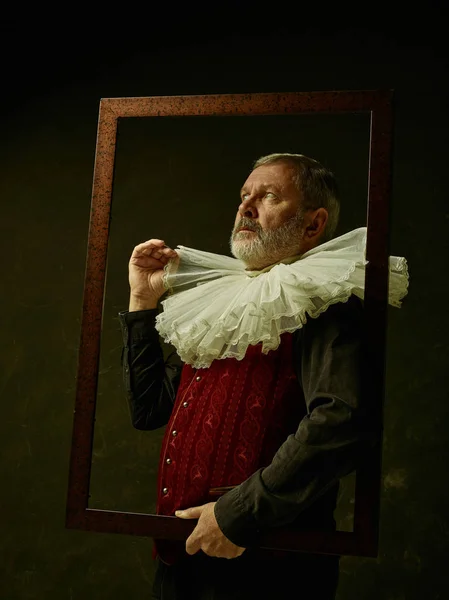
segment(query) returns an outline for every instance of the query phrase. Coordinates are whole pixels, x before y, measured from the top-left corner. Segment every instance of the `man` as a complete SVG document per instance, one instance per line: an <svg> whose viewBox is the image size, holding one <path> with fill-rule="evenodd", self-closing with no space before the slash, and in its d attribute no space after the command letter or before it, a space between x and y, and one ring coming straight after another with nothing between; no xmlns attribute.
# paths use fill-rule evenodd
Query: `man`
<svg viewBox="0 0 449 600"><path fill-rule="evenodd" d="M130 310L119 313L124 343L122 362L133 427L146 430L168 425L161 448L157 513L199 520L186 542L155 540L156 571L152 597L166 599L314 598L326 600L336 598L339 557L267 550L257 546L259 533L271 527L288 526L304 530L335 530L334 512L340 477L352 471L370 443L369 425L360 402L361 289L352 281L353 273L363 268L363 252L344 237L334 253L332 239L338 222L339 204L334 175L313 159L297 154L274 154L258 159L241 190L240 201L230 242L233 259L180 247L177 252L166 246L164 240L151 239L136 246L129 261ZM184 366L163 359L159 334L175 346ZM168 289L163 312L158 314L157 302Z"/></svg>

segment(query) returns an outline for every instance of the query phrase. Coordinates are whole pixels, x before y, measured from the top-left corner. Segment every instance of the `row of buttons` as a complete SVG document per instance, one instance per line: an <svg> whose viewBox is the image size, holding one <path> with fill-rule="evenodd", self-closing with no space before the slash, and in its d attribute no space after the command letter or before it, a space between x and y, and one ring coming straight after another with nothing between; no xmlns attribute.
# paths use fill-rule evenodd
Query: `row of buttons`
<svg viewBox="0 0 449 600"><path fill-rule="evenodd" d="M182 406L186 409L189 405L190 404L186 401L184 401ZM162 491L165 496L168 492L168 488L164 487ZM169 458L167 458L165 462L167 463L165 464L171 464L172 460ZM175 430L174 431L173 429L172 434L175 438L178 432ZM201 376L198 376L195 378L197 382L201 380Z"/></svg>

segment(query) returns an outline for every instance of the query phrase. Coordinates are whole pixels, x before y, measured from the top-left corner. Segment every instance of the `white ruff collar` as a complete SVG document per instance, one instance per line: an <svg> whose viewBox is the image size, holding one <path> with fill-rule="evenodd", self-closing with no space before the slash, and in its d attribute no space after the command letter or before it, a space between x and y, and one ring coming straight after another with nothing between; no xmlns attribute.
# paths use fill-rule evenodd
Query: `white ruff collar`
<svg viewBox="0 0 449 600"><path fill-rule="evenodd" d="M352 294L364 299L366 227L361 227L324 243L304 254L294 262L288 265L289 260L273 265L267 272L245 272L245 264L238 259L180 246L176 248L179 258L173 259L165 266L164 284L170 295L162 302L163 311L156 316L156 329L164 340L175 347L182 361L197 368L208 368L214 359L234 358L242 360L248 347L262 342L262 352L266 353L279 347L281 334L301 328L307 322L307 317L316 318L332 304L347 301ZM399 307L408 290L408 272L406 258L390 256L389 261L389 304Z"/></svg>

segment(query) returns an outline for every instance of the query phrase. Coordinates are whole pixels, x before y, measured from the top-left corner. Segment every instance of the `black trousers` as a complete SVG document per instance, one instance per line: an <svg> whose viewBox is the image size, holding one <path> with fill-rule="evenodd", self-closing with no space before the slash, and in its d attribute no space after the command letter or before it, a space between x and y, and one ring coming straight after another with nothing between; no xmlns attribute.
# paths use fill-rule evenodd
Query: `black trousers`
<svg viewBox="0 0 449 600"><path fill-rule="evenodd" d="M280 600L286 599L315 600L334 600L338 584L339 568L339 556L319 555L291 552L284 558L265 556L256 550L247 549L241 556L231 559L209 557L201 551L172 565L165 564L158 557L151 599L156 600Z"/></svg>

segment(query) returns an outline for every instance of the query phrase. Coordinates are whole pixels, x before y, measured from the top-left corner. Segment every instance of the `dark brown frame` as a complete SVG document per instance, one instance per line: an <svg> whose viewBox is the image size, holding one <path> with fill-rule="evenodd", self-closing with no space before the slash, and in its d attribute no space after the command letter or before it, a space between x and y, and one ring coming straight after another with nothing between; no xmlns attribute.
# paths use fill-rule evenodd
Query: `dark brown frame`
<svg viewBox="0 0 449 600"><path fill-rule="evenodd" d="M332 554L377 557L378 548L385 368L389 241L389 204L392 151L392 91L388 90L334 91L211 95L122 98L107 98L100 101L98 129L84 286L84 293L66 513L66 528L154 537L152 538L186 540L197 522L169 516L90 509L88 504L93 444L104 291L118 119L131 117L273 115L312 113L369 113L371 118L368 200L367 245L366 256L368 262L365 281L365 321L363 394L371 409L379 436L376 446L356 472L356 482L353 532L300 532L283 529L267 532L263 538L262 547Z"/></svg>

